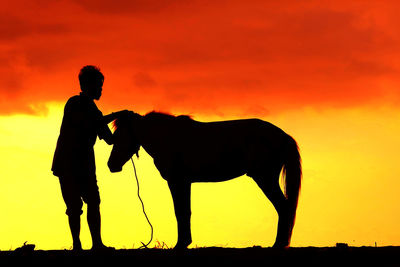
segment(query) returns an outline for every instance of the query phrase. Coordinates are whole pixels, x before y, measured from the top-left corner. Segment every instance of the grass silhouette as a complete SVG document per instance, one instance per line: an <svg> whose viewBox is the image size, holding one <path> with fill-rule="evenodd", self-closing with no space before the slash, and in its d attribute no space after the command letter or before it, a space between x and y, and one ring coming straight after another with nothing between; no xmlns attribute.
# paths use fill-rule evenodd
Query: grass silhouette
<svg viewBox="0 0 400 267"><path fill-rule="evenodd" d="M0 251L0 261L3 266L11 266L11 264L25 264L30 266L34 265L51 264L80 264L83 262L89 262L93 265L96 264L118 266L129 264L174 264L181 263L196 266L200 264L205 264L214 266L232 264L263 264L270 266L291 266L295 265L314 266L399 266L398 255L400 255L400 247L351 247L342 245L333 247L292 247L284 249L274 248L253 247L245 248L232 248L210 247L197 248L182 250L174 250L169 248L164 242L156 241L154 248L140 249L120 249L110 252L106 252L98 253L87 250L80 253L75 253L69 250L52 250L48 251L38 250L34 250L31 244L25 244L20 248L18 248L13 251Z"/></svg>

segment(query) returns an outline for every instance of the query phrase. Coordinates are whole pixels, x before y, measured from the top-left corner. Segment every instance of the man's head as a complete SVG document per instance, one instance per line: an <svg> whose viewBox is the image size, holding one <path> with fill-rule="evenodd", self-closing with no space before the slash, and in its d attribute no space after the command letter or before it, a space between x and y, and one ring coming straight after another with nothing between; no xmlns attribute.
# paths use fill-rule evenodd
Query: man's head
<svg viewBox="0 0 400 267"><path fill-rule="evenodd" d="M80 70L79 77L80 86L82 91L83 92L91 98L98 100L101 96L102 88L104 80L104 77L99 68L95 66L90 65L86 65L88 66L85 66Z"/></svg>

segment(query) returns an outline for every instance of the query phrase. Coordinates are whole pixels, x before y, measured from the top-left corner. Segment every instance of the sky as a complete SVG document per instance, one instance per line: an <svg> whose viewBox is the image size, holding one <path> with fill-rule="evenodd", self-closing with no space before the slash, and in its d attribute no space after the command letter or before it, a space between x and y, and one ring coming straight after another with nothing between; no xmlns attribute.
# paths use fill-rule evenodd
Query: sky
<svg viewBox="0 0 400 267"><path fill-rule="evenodd" d="M63 113L63 107L68 98L79 93L78 73L81 67L88 64L99 66L105 76L102 98L96 103L105 115L125 108L143 114L153 110L177 114L190 114L195 120L206 121L251 118L256 117L273 123L294 137L299 144L303 161L303 184L292 242L292 246L331 246L340 241L352 245L400 245L398 178L399 125L400 79L400 22L396 16L400 4L395 1L205 1L145 1L39 0L17 1L3 1L0 13L0 146L2 151L0 185L0 250L14 249L26 241L36 244L39 249L55 249L70 248L71 244L65 211L57 179L49 171ZM193 246L245 247L254 245L271 246L275 238L277 215L272 206L250 178L244 176L229 182L192 185L192 220ZM111 148L99 140L95 146L98 181L102 200L103 236L105 242L118 248L137 247L151 235L137 198L132 167L128 163L120 174L110 174L106 164ZM145 151L141 150L139 159L135 159L146 209L155 229L155 240L173 247L176 240L176 228L171 197L167 186ZM85 247L90 248L90 238L83 219L82 238Z"/></svg>

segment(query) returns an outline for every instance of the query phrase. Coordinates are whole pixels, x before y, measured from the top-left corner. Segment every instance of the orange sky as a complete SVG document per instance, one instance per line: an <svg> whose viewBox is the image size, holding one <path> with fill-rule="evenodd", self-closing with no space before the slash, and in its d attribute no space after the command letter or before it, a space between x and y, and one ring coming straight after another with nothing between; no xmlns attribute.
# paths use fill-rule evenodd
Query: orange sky
<svg viewBox="0 0 400 267"><path fill-rule="evenodd" d="M249 4L241 1L54 1L37 0L33 1L12 1L2 5L0 33L0 98L0 114L40 112L47 101L64 101L76 87L77 72L83 64L98 64L106 76L105 93L100 105L107 111L129 106L143 112L154 108L195 114L235 112L239 115L263 115L283 110L307 107L348 107L379 104L389 99L397 104L400 97L396 87L399 83L398 68L400 22L397 18L398 3L394 1L296 1L253 1Z"/></svg>
<svg viewBox="0 0 400 267"><path fill-rule="evenodd" d="M49 172L51 159L60 125L63 105L70 96L79 92L77 75L82 66L88 64L98 65L105 75L103 97L97 104L104 113L125 109L143 113L153 110L190 114L196 119L207 120L258 117L276 124L295 137L302 149L304 165L304 184L299 206L299 213L293 239L294 246L333 245L336 241L359 245L371 245L375 241L388 245L400 245L400 231L396 228L400 221L397 195L398 181L397 154L400 144L397 138L400 127L398 115L400 98L400 21L397 14L400 7L398 1L175 1L139 0L113 1L98 0L52 1L44 0L16 1L3 2L0 13L0 137L3 154L0 167L6 172L0 177L0 209L12 220L0 222L0 236L9 236L0 240L0 250L23 244L25 237L30 237L47 249L69 246L69 238L63 213L63 205L57 184ZM198 245L224 245L245 246L253 245L245 240L247 236L266 236L265 247L274 241L275 218L264 215L262 195L254 194L254 188L243 193L243 199L254 197L250 211L244 205L242 212L252 212L249 216L261 220L250 222L241 216L240 223L244 228L218 221L215 216L223 211L221 217L234 218L234 212L216 210L214 215L207 215L208 206L194 205L201 211L195 215L195 241ZM133 205L116 208L121 202L119 190L132 186L130 194L135 194L131 173L111 175L105 165L110 149L101 143L96 145L96 155L99 167L98 174L104 192L105 238L118 247L131 246L133 237L112 228ZM158 232L158 239L174 244L174 235L170 213L166 222L154 196L149 188L148 200L158 227L168 227ZM22 222L14 223L19 218L14 206L34 216L32 206L45 206L49 199L53 206L38 211L42 218L36 220L34 232ZM156 177L157 196L168 198L168 193L150 160L145 157L143 165L144 176ZM246 204L222 192L218 200L238 206ZM253 188L241 178L237 188L234 181L225 185L237 194L239 188ZM41 198L32 202L36 194L29 191L37 185L34 181L42 186ZM133 230L137 237L147 226L144 222ZM203 185L198 185L194 191L201 197L204 192ZM219 236L212 240L205 233L211 229ZM62 240L52 240L62 228ZM225 227L231 231L222 233L218 227ZM133 220L142 215L138 212L131 215ZM27 168L20 168L21 156ZM255 231L265 225L265 233ZM35 138L27 135L29 131L35 132ZM46 235L40 230L52 228ZM229 232L239 233L233 239ZM25 175L37 177L31 181Z"/></svg>

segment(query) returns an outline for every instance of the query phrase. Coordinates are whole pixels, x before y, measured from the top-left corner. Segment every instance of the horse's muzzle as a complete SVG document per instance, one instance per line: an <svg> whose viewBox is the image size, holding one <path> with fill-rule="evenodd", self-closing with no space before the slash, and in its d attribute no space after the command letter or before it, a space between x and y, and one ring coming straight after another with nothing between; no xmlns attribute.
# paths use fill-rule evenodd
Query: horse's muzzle
<svg viewBox="0 0 400 267"><path fill-rule="evenodd" d="M114 167L112 163L111 165L109 160L108 163L109 164L107 164L110 170L110 172L111 172L113 173L122 171L122 166L115 166L114 164Z"/></svg>

